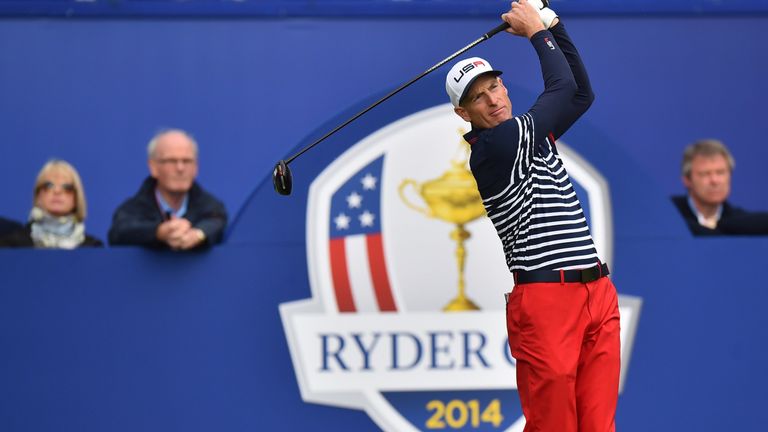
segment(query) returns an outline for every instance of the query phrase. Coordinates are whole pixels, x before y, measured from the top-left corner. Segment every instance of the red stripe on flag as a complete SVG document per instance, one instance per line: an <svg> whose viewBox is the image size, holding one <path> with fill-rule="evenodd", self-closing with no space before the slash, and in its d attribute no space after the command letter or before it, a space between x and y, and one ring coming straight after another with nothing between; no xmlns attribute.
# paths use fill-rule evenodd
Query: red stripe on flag
<svg viewBox="0 0 768 432"><path fill-rule="evenodd" d="M356 310L352 294L348 273L344 238L330 239L330 252L331 270L334 288L338 309L341 312L355 312Z"/></svg>
<svg viewBox="0 0 768 432"><path fill-rule="evenodd" d="M382 237L380 233L375 234L366 235L368 256L372 282L374 286L377 301L380 311L397 311L389 281L384 258Z"/></svg>

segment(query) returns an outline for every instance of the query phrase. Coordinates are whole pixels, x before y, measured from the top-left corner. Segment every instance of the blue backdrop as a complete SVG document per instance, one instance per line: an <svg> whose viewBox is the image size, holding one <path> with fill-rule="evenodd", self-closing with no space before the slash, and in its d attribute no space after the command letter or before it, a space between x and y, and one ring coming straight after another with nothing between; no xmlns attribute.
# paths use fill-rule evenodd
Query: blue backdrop
<svg viewBox="0 0 768 432"><path fill-rule="evenodd" d="M303 403L299 394L277 308L280 303L309 297L304 231L307 183L353 140L408 112L445 102L441 70L418 83L318 148L313 157L295 163L297 190L290 200L274 195L268 177L274 162L332 128L366 105L495 26L498 19L488 15L426 17L326 16L265 15L239 19L207 18L114 17L106 19L24 17L20 12L0 20L0 181L4 186L0 214L22 221L29 210L35 173L50 156L71 160L83 177L90 206L87 229L104 240L113 209L137 189L146 172L145 143L157 129L170 126L188 129L201 143L201 183L223 199L234 219L227 243L205 254L176 255L117 248L93 251L0 251L0 431L259 430L372 430L376 427L364 413ZM617 419L620 430L764 430L767 379L761 371L768 358L764 343L766 284L749 270L764 266L768 245L765 239L693 239L666 198L682 191L678 166L683 147L695 139L714 136L729 144L737 160L732 201L747 208L768 210L762 174L768 151L759 141L768 132L763 101L768 96L765 15L595 16L567 11L564 18L586 61L597 96L596 104L565 138L590 143L577 149L609 180L614 206L616 284L621 293L643 297L644 306ZM501 34L472 51L505 70L517 108L527 107L541 88L538 68L526 43Z"/></svg>

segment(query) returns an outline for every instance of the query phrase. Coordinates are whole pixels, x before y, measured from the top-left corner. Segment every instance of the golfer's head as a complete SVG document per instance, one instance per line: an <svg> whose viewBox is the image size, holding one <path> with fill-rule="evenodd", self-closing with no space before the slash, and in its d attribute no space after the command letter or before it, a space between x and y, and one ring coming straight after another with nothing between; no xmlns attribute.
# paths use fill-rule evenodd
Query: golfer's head
<svg viewBox="0 0 768 432"><path fill-rule="evenodd" d="M478 57L474 57L457 62L446 75L446 90L457 114L476 128L484 129L494 127L512 117L511 104L507 91L500 77L502 72L493 69L488 61Z"/></svg>

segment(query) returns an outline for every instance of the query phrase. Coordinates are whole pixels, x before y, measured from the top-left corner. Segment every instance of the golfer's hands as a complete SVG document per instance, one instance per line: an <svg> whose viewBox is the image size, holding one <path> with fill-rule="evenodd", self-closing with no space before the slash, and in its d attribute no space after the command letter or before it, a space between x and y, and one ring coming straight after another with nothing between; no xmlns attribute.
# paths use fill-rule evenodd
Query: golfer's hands
<svg viewBox="0 0 768 432"><path fill-rule="evenodd" d="M545 28L549 29L556 25L559 21L558 15L549 7L548 1L540 0L528 0L538 11L540 17Z"/></svg>
<svg viewBox="0 0 768 432"><path fill-rule="evenodd" d="M523 36L529 39L538 32L545 29L537 9L526 0L520 0L517 2L512 2L510 10L501 16L502 20L508 23L511 27L506 31L519 36Z"/></svg>

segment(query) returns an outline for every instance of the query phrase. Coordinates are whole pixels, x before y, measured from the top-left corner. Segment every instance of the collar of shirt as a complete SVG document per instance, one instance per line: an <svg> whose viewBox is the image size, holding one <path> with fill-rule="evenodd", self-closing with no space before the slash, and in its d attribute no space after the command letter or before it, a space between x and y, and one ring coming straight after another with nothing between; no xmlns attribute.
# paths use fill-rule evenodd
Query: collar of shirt
<svg viewBox="0 0 768 432"><path fill-rule="evenodd" d="M180 218L184 216L187 210L188 202L188 194L185 194L184 198L181 205L178 210L174 210L164 199L159 191L155 188L155 196L158 204L160 208L164 215L171 215L175 217Z"/></svg>
<svg viewBox="0 0 768 432"><path fill-rule="evenodd" d="M478 138L479 132L478 130L472 129L467 133L463 135L463 137L467 143L471 146L472 145L476 142Z"/></svg>
<svg viewBox="0 0 768 432"><path fill-rule="evenodd" d="M714 229L719 221L721 217L723 209L723 204L719 205L715 214L713 217L714 221L714 225L711 223L713 219L707 219L704 215L700 213L693 202L693 201L689 194L688 199L688 204L690 208L696 217L700 225Z"/></svg>

